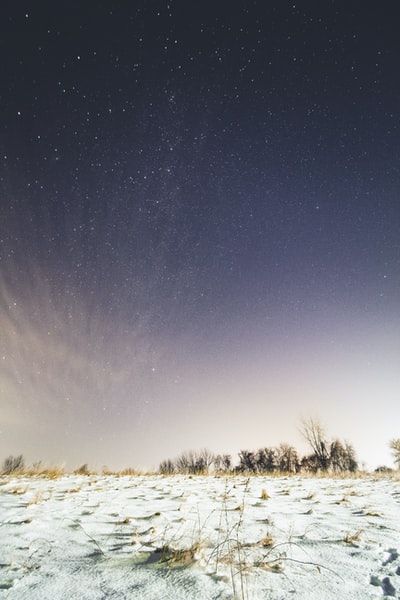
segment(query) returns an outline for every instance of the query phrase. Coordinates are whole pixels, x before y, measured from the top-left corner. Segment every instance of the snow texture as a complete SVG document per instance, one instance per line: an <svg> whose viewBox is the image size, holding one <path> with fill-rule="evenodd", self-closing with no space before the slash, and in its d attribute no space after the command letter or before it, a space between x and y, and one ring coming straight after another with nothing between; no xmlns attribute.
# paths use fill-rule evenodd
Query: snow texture
<svg viewBox="0 0 400 600"><path fill-rule="evenodd" d="M65 476L54 480L37 477L4 477L0 479L0 598L10 600L105 600L167 599L180 600L244 599L249 600L298 598L304 600L368 600L382 597L400 599L400 483L394 478L333 479L297 477L225 477L149 476L127 477L103 476Z"/></svg>

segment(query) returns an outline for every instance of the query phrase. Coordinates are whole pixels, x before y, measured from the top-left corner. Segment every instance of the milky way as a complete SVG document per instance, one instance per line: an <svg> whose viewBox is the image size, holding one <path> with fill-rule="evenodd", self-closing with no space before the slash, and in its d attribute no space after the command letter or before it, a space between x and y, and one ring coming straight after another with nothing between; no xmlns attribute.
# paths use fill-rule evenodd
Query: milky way
<svg viewBox="0 0 400 600"><path fill-rule="evenodd" d="M301 415L319 414L332 434L349 438L367 463L389 462L388 440L396 435L400 385L397 366L400 347L399 73L400 42L395 26L395 8L361 7L356 3L252 3L123 2L1 7L0 228L0 378L1 453L24 453L29 460L155 467L159 460L192 446L230 452L288 441L299 445L298 422Z"/></svg>

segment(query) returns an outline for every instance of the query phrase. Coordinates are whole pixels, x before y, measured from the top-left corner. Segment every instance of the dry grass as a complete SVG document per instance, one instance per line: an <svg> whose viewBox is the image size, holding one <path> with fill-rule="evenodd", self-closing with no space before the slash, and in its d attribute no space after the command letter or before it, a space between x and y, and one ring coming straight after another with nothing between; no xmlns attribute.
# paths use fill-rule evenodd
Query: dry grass
<svg viewBox="0 0 400 600"><path fill-rule="evenodd" d="M372 517L382 517L382 514L378 513L374 511L369 511L365 513L365 516Z"/></svg>
<svg viewBox="0 0 400 600"><path fill-rule="evenodd" d="M259 545L260 545L265 548L274 546L275 541L274 543L274 538L270 535L268 535L259 541Z"/></svg>
<svg viewBox="0 0 400 600"><path fill-rule="evenodd" d="M349 498L345 495L339 500L335 501L335 503L336 505L345 504L349 502Z"/></svg>
<svg viewBox="0 0 400 600"><path fill-rule="evenodd" d="M50 500L51 496L51 493L47 491L47 492L41 491L43 490L38 490L35 494L33 498L29 503L28 501L28 506L39 504L40 502L44 502Z"/></svg>
<svg viewBox="0 0 400 600"><path fill-rule="evenodd" d="M14 495L24 495L28 490L28 486L24 486L26 487L16 487L12 489L9 493L13 494Z"/></svg>
<svg viewBox="0 0 400 600"><path fill-rule="evenodd" d="M358 530L352 534L348 533L345 536L343 541L348 544L354 544L357 542L359 542L363 533L363 531L362 530Z"/></svg>
<svg viewBox="0 0 400 600"><path fill-rule="evenodd" d="M195 562L197 553L198 553L201 547L199 543L194 543L191 547L187 548L174 548L168 545L162 546L161 548L157 548L154 553L156 556L160 554L159 563L167 563L171 567L176 567L187 566Z"/></svg>
<svg viewBox="0 0 400 600"><path fill-rule="evenodd" d="M289 551L286 557L285 549L293 547L292 541L278 544L271 533L272 519L263 519L269 525L261 533L262 538L251 544L244 543L242 535L247 502L254 500L250 488L251 476L242 482L238 475L238 479L226 478L225 491L222 498L221 515L219 527L218 541L208 558L208 565L215 565L215 575L220 565L224 565L224 571L226 575L226 568L230 569L230 579L234 597L241 600L248 600L247 575L257 568L281 574L287 562L291 560ZM200 525L184 545L181 540L167 540L165 535L161 541L158 537L157 545L152 541L150 551L147 555L150 562L156 562L171 568L186 567L201 559L210 547L206 542ZM351 533L347 532L339 542L354 545L360 541L363 530ZM115 515L118 526L129 526L133 518L123 514ZM156 530L152 528L141 533L133 532L132 545L140 542L138 536L156 535ZM109 476L137 476L135 471L128 469ZM271 498L266 489L258 490L261 500L266 501ZM28 488L20 484L11 493L24 494ZM38 491L30 504L34 504L46 499ZM243 492L240 492L240 497L230 495L233 489L241 489L243 485ZM81 492L81 487L71 488L65 491L71 494ZM282 495L289 495L291 490L287 486L278 492ZM314 492L309 492L305 499L311 501L314 497ZM252 555L249 551L249 546L259 546ZM235 498L234 508L228 507L228 502ZM148 518L159 517L162 513L156 512ZM349 498L345 496L338 502L347 502ZM97 542L85 532L103 553ZM75 486L83 482L72 480ZM356 495L354 491L349 491L349 496ZM369 512L368 516L379 516ZM93 481L93 477L88 482L88 486ZM43 469L39 474L45 476ZM86 479L83 485L86 490ZM260 501L256 505L263 506ZM324 568L315 564L316 568Z"/></svg>
<svg viewBox="0 0 400 600"><path fill-rule="evenodd" d="M243 476L254 479L259 477L273 479L289 479L293 478L312 479L350 480L369 479L376 481L387 480L400 482L400 470L391 470L393 471L371 472L366 471L348 472L300 472L296 473L275 471L266 473L247 473L231 471L229 472L207 472L195 474L191 474L187 477L192 478L199 476L206 476L234 480ZM166 474L162 475L158 472L144 471L129 467L121 470L111 470L106 467L99 471L89 468L87 464L83 464L78 468L72 471L66 470L64 465L48 467L38 463L36 465L17 470L10 473L0 472L0 478L43 477L47 479L55 479L71 474L121 477L128 476L134 477L141 476L151 476L160 475L160 477L167 478L182 475L185 473Z"/></svg>

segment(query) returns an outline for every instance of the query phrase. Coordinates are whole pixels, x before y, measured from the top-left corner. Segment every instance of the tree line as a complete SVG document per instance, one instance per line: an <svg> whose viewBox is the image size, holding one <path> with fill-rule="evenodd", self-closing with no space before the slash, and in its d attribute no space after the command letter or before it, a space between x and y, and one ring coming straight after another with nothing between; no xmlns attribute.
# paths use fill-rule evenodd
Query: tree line
<svg viewBox="0 0 400 600"><path fill-rule="evenodd" d="M281 444L276 447L264 447L255 451L241 450L238 455L238 463L234 465L231 454L214 454L207 449L184 452L174 460L168 459L161 462L158 469L161 474L207 474L212 470L219 473L233 473L264 474L276 472L285 473L296 473L307 472L316 473L321 471L340 472L354 472L358 470L358 464L353 446L349 443L344 444L338 440L334 440L321 456L314 453L301 458L295 448L288 444Z"/></svg>
<svg viewBox="0 0 400 600"><path fill-rule="evenodd" d="M293 446L283 443L275 447L263 447L255 451L245 450L240 450L236 465L230 454L215 454L204 448L198 451L189 451L181 453L177 458L164 460L159 464L159 473L164 474L206 474L211 471L219 473L246 473L250 474L283 473L354 472L358 470L358 462L354 448L351 443L335 438L330 440L327 436L324 429L318 420L310 419L302 421L300 432L310 448L310 453L301 457ZM9 456L3 461L1 474L22 473L25 469L25 461L22 454L17 456ZM400 438L390 440L389 445L396 466L400 471ZM78 474L90 474L86 463L74 472ZM391 470L386 467L378 467L377 471ZM36 463L36 471L41 463Z"/></svg>
<svg viewBox="0 0 400 600"><path fill-rule="evenodd" d="M161 474L207 474L212 470L219 473L239 473L260 474L277 472L284 473L308 473L329 472L333 473L356 472L359 466L353 445L347 441L343 441L337 438L330 440L327 436L324 429L318 420L310 418L302 421L300 431L309 446L310 452L304 456L300 456L295 448L289 444L283 443L276 447L264 447L255 451L245 450L240 450L237 464L233 463L232 456L228 454L214 454L206 449L184 452L174 459L168 459L161 462L158 469ZM389 444L396 465L400 470L400 439L393 439ZM381 467L376 470L390 470L385 467Z"/></svg>

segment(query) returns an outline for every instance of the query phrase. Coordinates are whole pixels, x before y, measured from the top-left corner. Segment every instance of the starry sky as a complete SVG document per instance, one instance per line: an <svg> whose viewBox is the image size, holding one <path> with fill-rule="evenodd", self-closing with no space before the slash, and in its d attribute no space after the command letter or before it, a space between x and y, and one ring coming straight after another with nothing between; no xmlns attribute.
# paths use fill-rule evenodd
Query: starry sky
<svg viewBox="0 0 400 600"><path fill-rule="evenodd" d="M353 442L360 460L372 467L391 461L387 441L400 435L400 302L400 84L397 3L341 1L150 1L24 2L2 2L0 14L0 457L23 452L27 460L75 467L87 461L91 466L156 468L161 460L198 447L230 453L288 442L306 452L298 430L300 418L318 415L330 434Z"/></svg>

